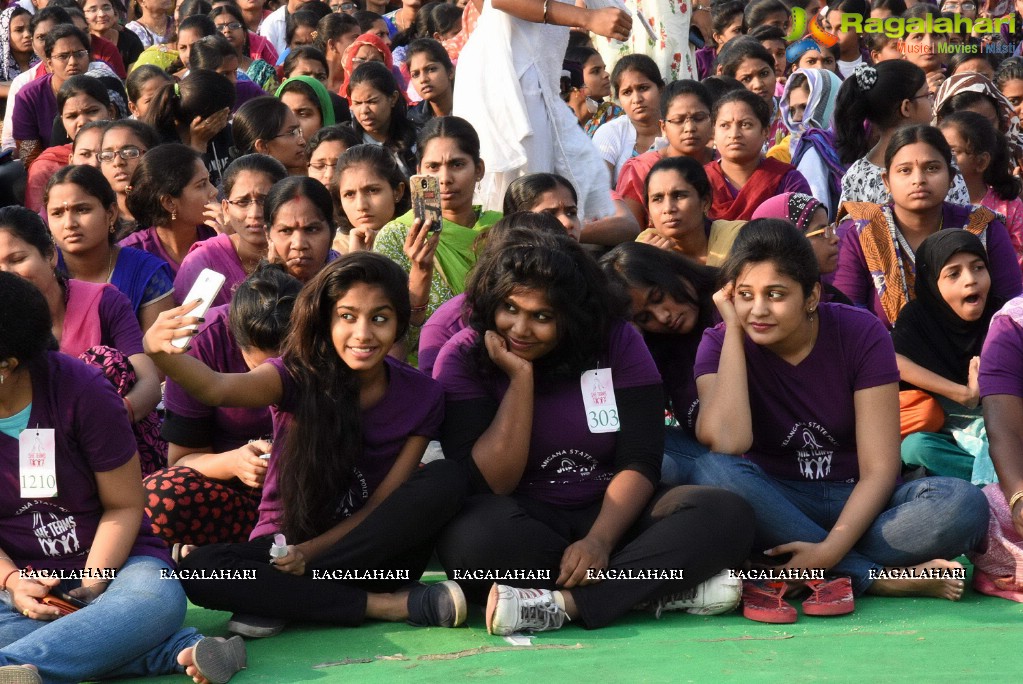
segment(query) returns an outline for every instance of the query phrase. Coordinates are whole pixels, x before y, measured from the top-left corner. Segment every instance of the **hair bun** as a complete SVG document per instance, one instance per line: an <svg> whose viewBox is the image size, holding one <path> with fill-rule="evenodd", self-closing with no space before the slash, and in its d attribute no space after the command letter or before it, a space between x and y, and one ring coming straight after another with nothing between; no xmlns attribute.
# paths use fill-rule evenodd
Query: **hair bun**
<svg viewBox="0 0 1023 684"><path fill-rule="evenodd" d="M860 89L866 91L871 89L876 83L878 76L876 68L866 64L862 64L854 70L853 74Z"/></svg>

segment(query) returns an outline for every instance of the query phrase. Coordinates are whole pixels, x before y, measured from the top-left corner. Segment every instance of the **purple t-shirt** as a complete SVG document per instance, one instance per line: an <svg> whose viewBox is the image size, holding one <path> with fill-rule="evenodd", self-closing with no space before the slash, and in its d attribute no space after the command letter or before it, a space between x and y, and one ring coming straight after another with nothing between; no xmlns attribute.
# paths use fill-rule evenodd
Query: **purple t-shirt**
<svg viewBox="0 0 1023 684"><path fill-rule="evenodd" d="M514 493L566 508L590 504L602 497L616 471L616 453L619 436L628 439L628 426L623 426L623 432L590 433L579 377L538 384L534 396L533 421L527 465ZM508 388L510 380L500 372L491 379L482 379L471 355L479 337L474 329L468 328L456 334L442 349L434 369L434 376L442 383L448 401L490 399L499 404ZM661 378L643 340L637 331L623 320L612 325L607 352L599 367L611 369L614 390L661 384Z"/></svg>
<svg viewBox="0 0 1023 684"><path fill-rule="evenodd" d="M94 474L114 470L129 461L138 449L122 400L113 386L98 369L59 352L48 352L29 364L33 394L28 426L55 429L57 497L22 500L19 485L19 440L0 432L0 546L21 567L30 564L37 569L83 569L103 511ZM152 535L150 520L143 514L139 521L139 532L129 554L170 560L164 543Z"/></svg>
<svg viewBox="0 0 1023 684"><path fill-rule="evenodd" d="M247 276L229 235L221 234L194 244L182 262L174 280L174 300L180 306L203 269L209 268L225 276L225 281L218 294L212 302L212 306L229 305L235 289Z"/></svg>
<svg viewBox="0 0 1023 684"><path fill-rule="evenodd" d="M54 120L57 115L57 105L56 96L52 88L52 74L48 74L27 84L17 92L12 113L12 132L15 140L41 140L43 148L49 147Z"/></svg>
<svg viewBox="0 0 1023 684"><path fill-rule="evenodd" d="M838 262L833 285L846 295L855 305L869 308L890 329L894 324L885 314L871 274L868 269L860 240L859 221L845 219L838 228L840 237ZM989 257L991 281L991 295L1007 300L1019 295L1023 289L1020 267L1006 228L1002 220L994 220L988 226L986 232L986 246ZM971 208L946 202L943 206L943 224L945 230L962 229L968 217Z"/></svg>
<svg viewBox="0 0 1023 684"><path fill-rule="evenodd" d="M418 436L434 439L438 438L444 414L444 394L439 384L403 362L387 356L388 386L384 397L373 406L363 411L361 417L363 453L356 463L353 480L348 493L338 492L337 521L347 518L361 508L389 473L409 437ZM271 409L274 423L274 442L259 509L259 519L250 537L252 539L279 531L280 519L282 514L276 479L276 463L285 442L286 432L298 403L298 386L280 358L268 360L279 372L283 387L281 403Z"/></svg>
<svg viewBox="0 0 1023 684"><path fill-rule="evenodd" d="M180 265L164 248L158 236L156 226L145 229L139 230L129 235L118 243L120 247L131 247L143 250L160 258L167 263L172 273L176 277ZM203 224L196 227L197 236L196 241L198 242L212 238L217 235L216 231L208 226Z"/></svg>
<svg viewBox="0 0 1023 684"><path fill-rule="evenodd" d="M102 288L97 308L87 312L85 316L98 318L93 325L86 324L72 328L69 324L71 316L66 316L59 349L70 356L78 356L92 346L105 345L116 349L128 356L143 353L142 333L130 302L124 294L111 285L100 285L69 279L68 284L68 308L70 309L83 286L89 288L98 286ZM95 337L91 336L93 331L100 333Z"/></svg>
<svg viewBox="0 0 1023 684"><path fill-rule="evenodd" d="M170 414L164 424L164 437L170 442L191 448L210 446L213 453L220 453L241 447L250 440L268 438L272 435L273 427L269 408L239 408L206 406L189 395L172 379L166 381L165 405ZM198 359L217 372L226 373L245 373L249 370L229 329L229 305L210 308L206 316L206 323L192 340L188 354Z"/></svg>
<svg viewBox="0 0 1023 684"><path fill-rule="evenodd" d="M434 365L442 347L450 339L457 333L467 326L462 319L462 309L465 299L465 294L461 293L448 300L436 309L423 326L420 334L418 356L418 367L423 373L432 376Z"/></svg>
<svg viewBox="0 0 1023 684"><path fill-rule="evenodd" d="M981 399L990 395L1004 394L1023 398L1023 316L1023 296L1010 301L992 318L982 351L979 378L979 391Z"/></svg>
<svg viewBox="0 0 1023 684"><path fill-rule="evenodd" d="M856 391L900 381L893 344L885 328L870 312L840 304L821 303L818 307L819 329L817 341L807 358L794 367L770 351L744 338L751 412L753 421L753 443L746 456L772 476L782 480L851 481L858 479L854 395ZM717 373L725 328L724 323L706 331L698 351L694 371L696 377Z"/></svg>

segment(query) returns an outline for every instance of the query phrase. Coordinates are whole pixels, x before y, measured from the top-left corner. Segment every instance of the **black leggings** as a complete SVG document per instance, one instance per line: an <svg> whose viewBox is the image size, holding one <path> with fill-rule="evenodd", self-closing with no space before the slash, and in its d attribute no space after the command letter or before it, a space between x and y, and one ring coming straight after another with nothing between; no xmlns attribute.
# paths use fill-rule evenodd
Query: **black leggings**
<svg viewBox="0 0 1023 684"><path fill-rule="evenodd" d="M692 588L726 568L739 566L750 553L754 531L753 510L742 498L724 490L706 487L683 486L659 489L636 523L626 533L609 558L609 568L642 570L683 569L684 579L610 579L571 590L583 626L590 629L606 626L638 604ZM458 570L511 572L525 570L550 570L550 581L531 580L498 582L518 587L554 589L563 553L570 544L584 537L598 516L602 501L580 509L563 509L527 498L481 494L469 498L461 513L446 528L438 544L438 555L450 577ZM469 599L482 604L492 581L459 581Z"/></svg>
<svg viewBox="0 0 1023 684"><path fill-rule="evenodd" d="M297 621L322 622L345 626L358 626L365 618L367 594L392 592L419 578L425 569L440 531L459 511L465 498L467 475L464 468L454 462L439 460L420 468L335 546L307 566L304 576L282 573L269 565L270 535L243 543L210 545L193 550L178 566L182 571L217 570L254 570L257 578L249 580L181 579L188 597L195 604L211 609L240 612ZM379 570L407 572L408 578L357 580L314 579L314 570Z"/></svg>

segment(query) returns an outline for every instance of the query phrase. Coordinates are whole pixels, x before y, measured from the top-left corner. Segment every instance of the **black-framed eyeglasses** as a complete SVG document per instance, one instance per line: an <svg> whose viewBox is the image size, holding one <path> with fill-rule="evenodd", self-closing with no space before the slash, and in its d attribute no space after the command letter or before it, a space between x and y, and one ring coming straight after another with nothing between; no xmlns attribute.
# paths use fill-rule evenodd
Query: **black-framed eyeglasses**
<svg viewBox="0 0 1023 684"><path fill-rule="evenodd" d="M242 28L243 24L237 21L224 24L216 24L216 29L220 32L224 32L226 28L226 30L238 30Z"/></svg>
<svg viewBox="0 0 1023 684"><path fill-rule="evenodd" d="M117 156L126 161L139 158L145 151L135 146L127 146L118 150L103 150L96 154L97 159L101 162L108 163L112 161Z"/></svg>

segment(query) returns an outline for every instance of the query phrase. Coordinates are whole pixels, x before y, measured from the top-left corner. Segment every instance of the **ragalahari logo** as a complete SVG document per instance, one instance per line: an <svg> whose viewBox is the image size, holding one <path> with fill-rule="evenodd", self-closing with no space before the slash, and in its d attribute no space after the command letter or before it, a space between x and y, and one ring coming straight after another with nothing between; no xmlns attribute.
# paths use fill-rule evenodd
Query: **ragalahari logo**
<svg viewBox="0 0 1023 684"><path fill-rule="evenodd" d="M786 41L793 43L786 49L786 55L789 62L794 63L807 49L830 48L838 43L838 37L826 30L823 25L821 12L816 13L812 20L808 21L806 9L794 6L791 10L792 20L790 33L786 37Z"/></svg>

